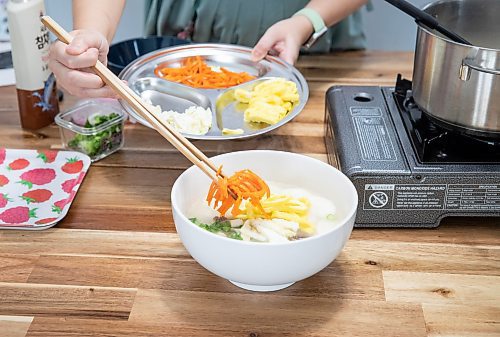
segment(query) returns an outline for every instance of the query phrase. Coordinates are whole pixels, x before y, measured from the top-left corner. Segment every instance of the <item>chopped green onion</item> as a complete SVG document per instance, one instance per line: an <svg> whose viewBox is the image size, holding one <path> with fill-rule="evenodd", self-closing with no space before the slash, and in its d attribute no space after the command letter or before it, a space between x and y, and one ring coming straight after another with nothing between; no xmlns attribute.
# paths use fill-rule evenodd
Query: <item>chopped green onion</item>
<svg viewBox="0 0 500 337"><path fill-rule="evenodd" d="M122 134L121 125L113 125L100 132L96 132L95 134L89 135L76 134L75 137L68 142L68 146L73 149L82 151L93 158L105 152L110 151L121 145L122 139ZM86 122L84 128L94 128L120 116L114 112L108 115L103 115L93 114Z"/></svg>
<svg viewBox="0 0 500 337"><path fill-rule="evenodd" d="M201 221L196 218L190 218L189 220L201 228L213 233L221 233L225 235L225 236L229 238L238 240L242 240L240 233L235 230L231 227L231 223L227 220L223 221L214 221L213 223L209 224L202 223Z"/></svg>

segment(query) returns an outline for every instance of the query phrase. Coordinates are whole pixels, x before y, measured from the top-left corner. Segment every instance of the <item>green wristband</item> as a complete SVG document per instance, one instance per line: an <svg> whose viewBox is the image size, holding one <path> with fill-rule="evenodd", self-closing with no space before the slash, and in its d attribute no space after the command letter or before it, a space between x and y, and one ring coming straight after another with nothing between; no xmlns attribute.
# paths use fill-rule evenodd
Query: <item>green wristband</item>
<svg viewBox="0 0 500 337"><path fill-rule="evenodd" d="M324 22L322 18L317 11L314 10L310 8L303 8L294 14L293 16L297 16L300 15L304 16L309 19L309 20L313 26L315 33L317 33L325 29L326 27Z"/></svg>
<svg viewBox="0 0 500 337"><path fill-rule="evenodd" d="M303 47L308 50L323 34L325 34L328 28L326 26L322 18L317 11L310 8L303 8L294 14L293 16L304 16L310 21L314 28L314 32L310 38L306 42Z"/></svg>

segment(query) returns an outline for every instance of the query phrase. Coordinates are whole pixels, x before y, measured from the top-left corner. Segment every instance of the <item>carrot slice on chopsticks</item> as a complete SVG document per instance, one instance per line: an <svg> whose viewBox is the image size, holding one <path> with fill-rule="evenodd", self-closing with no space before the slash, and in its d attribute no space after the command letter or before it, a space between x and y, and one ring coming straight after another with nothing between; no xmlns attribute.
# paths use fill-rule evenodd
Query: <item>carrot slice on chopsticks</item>
<svg viewBox="0 0 500 337"><path fill-rule="evenodd" d="M220 71L215 71L209 66L205 62L200 56L195 56L183 59L181 67L175 68L160 65L155 70L156 75L164 79L188 85L197 88L203 88L207 89L212 88L225 88L237 85L246 82L255 78L255 77L245 72L232 72L220 66Z"/></svg>
<svg viewBox="0 0 500 337"><path fill-rule="evenodd" d="M243 200L248 200L264 214L266 214L259 201L265 196L270 197L270 189L263 179L250 170L246 169L235 173L231 177L218 178L217 182L213 181L209 189L206 200L215 209L223 216L231 209L231 215L235 217L242 212L239 207ZM237 197L236 200L229 192L230 189ZM222 165L217 172L217 176L221 172Z"/></svg>

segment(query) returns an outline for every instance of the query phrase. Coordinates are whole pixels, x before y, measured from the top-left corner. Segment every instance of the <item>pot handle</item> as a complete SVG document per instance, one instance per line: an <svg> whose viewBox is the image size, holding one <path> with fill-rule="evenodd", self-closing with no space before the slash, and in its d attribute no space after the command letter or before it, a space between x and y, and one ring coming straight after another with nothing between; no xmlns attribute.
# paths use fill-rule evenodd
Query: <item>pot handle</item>
<svg viewBox="0 0 500 337"><path fill-rule="evenodd" d="M495 75L500 75L500 69L493 69L485 68L481 66L474 62L474 59L472 58L467 57L462 60L462 63L460 67L459 76L462 81L466 81L470 79L470 70L471 68L477 71Z"/></svg>

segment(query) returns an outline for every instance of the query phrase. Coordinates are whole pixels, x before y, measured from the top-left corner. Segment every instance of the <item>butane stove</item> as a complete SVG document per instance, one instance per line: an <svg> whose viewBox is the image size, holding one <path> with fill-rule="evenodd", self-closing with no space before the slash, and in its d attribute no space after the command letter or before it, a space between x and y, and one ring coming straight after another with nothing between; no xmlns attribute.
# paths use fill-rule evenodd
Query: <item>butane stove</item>
<svg viewBox="0 0 500 337"><path fill-rule="evenodd" d="M437 227L442 218L449 216L491 216L500 218L500 140L483 139L455 132L441 124L437 124L417 107L411 96L411 82L398 77L395 88L370 86L336 86L329 89L326 95L326 144L329 163L337 166L353 181L359 196L359 202L356 221L356 227Z"/></svg>

